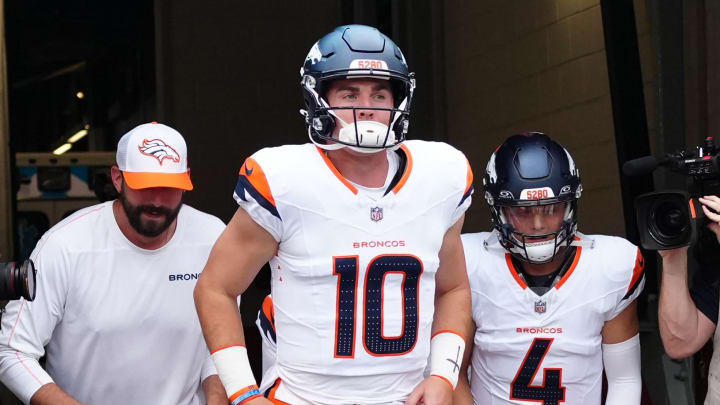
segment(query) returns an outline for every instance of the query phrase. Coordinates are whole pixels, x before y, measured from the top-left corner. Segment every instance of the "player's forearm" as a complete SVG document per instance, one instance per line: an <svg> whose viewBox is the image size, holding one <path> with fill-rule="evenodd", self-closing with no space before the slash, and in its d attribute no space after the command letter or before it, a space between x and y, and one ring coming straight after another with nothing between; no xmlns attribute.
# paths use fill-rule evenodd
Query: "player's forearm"
<svg viewBox="0 0 720 405"><path fill-rule="evenodd" d="M698 335L698 318L697 309L689 293L687 279L687 264L685 260L678 260L672 261L666 260L663 267L659 306L659 327L662 340L666 350L672 357L685 357L693 353L688 352Z"/></svg>
<svg viewBox="0 0 720 405"><path fill-rule="evenodd" d="M219 348L234 345L245 345L242 322L237 304L237 298L229 295L221 289L217 288L211 284L204 281L201 276L194 291L195 305L206 342L211 352Z"/></svg>
<svg viewBox="0 0 720 405"><path fill-rule="evenodd" d="M471 321L471 297L469 285L467 283L463 283L450 290L438 294L435 303L435 311L432 332L434 334L442 330L451 330L463 334L466 327Z"/></svg>
<svg viewBox="0 0 720 405"><path fill-rule="evenodd" d="M30 405L78 405L82 403L76 400L66 393L55 384L53 382L42 386L32 397L30 401Z"/></svg>
<svg viewBox="0 0 720 405"><path fill-rule="evenodd" d="M229 404L229 399L228 401L227 395L219 377L216 375L211 375L204 380L202 384L203 389L206 399L207 405L225 405Z"/></svg>

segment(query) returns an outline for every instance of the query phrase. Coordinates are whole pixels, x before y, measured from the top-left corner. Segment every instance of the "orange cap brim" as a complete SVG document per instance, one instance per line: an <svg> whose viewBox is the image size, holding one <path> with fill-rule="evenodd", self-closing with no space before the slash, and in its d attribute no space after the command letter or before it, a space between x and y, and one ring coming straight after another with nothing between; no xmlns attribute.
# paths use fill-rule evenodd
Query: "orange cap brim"
<svg viewBox="0 0 720 405"><path fill-rule="evenodd" d="M191 191L193 187L189 176L189 172L181 173L163 173L141 172L123 172L123 176L128 186L133 189L142 189L154 187L165 187L174 188Z"/></svg>

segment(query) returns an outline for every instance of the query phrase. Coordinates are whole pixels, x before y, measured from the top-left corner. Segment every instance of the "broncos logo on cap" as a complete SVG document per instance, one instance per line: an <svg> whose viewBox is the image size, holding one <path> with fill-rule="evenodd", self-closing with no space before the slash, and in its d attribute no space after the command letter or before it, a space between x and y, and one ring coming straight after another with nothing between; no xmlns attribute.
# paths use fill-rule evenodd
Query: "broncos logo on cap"
<svg viewBox="0 0 720 405"><path fill-rule="evenodd" d="M180 157L176 150L160 139L152 139L150 140L144 139L142 144L137 146L140 152L145 155L154 157L158 160L160 165L162 165L164 160L168 159L176 163L180 163Z"/></svg>

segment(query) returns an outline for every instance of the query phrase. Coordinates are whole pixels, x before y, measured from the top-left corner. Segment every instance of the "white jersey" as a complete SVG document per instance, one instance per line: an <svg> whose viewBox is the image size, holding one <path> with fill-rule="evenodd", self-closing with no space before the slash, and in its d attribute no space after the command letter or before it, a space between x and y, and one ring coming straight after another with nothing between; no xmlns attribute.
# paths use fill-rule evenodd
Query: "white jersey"
<svg viewBox="0 0 720 405"><path fill-rule="evenodd" d="M530 404L544 401L544 405L571 404L600 405L602 378L602 329L605 323L620 314L640 293L644 284L643 260L639 250L623 238L599 235L577 235L577 250L572 264L555 286L541 296L536 295L528 286L514 266L509 254L497 243L497 233L463 234L463 242L472 294L473 316L476 327L471 365L471 384L474 403L486 405L513 404Z"/></svg>
<svg viewBox="0 0 720 405"><path fill-rule="evenodd" d="M0 337L0 378L25 404L42 385L54 382L63 390L83 403L164 404L183 404L192 405L205 403L200 381L215 372L202 335L192 296L197 278L207 260L211 248L225 226L219 219L186 206L181 207L173 237L166 245L156 250L141 249L126 239L116 222L111 201L78 211L49 230L38 243L31 257L37 268L37 295L33 302L22 300L9 302L3 316ZM45 371L37 362L42 355L47 355Z"/></svg>
<svg viewBox="0 0 720 405"><path fill-rule="evenodd" d="M323 152L312 144L263 149L247 159L241 170L235 197L239 204L279 242L279 250L271 261L275 327L277 331L277 372L282 382L273 390L276 399L295 404L385 403L404 400L422 379L428 356L434 308L435 276L439 261L438 254L446 231L459 220L470 203L472 176L466 159L460 152L444 143L407 140L395 153L401 158L397 175L384 194L363 193L341 176Z"/></svg>

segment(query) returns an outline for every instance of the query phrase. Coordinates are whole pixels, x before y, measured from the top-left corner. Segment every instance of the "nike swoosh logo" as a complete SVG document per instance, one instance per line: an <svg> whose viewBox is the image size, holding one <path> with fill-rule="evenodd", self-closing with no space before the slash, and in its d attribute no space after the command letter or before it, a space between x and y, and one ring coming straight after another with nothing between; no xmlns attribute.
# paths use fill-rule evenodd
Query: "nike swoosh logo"
<svg viewBox="0 0 720 405"><path fill-rule="evenodd" d="M249 176L252 175L254 168L249 167L246 162L245 167L246 174Z"/></svg>

